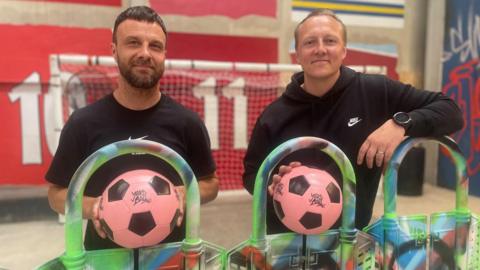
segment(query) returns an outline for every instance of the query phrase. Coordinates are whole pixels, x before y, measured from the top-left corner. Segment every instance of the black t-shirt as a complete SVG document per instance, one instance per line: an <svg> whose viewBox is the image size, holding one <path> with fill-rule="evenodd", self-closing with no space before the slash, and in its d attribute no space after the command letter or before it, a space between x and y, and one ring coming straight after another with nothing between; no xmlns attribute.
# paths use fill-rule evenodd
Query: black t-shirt
<svg viewBox="0 0 480 270"><path fill-rule="evenodd" d="M49 169L45 177L48 182L64 187L68 187L71 178L78 167L89 155L104 146L121 140L134 139L144 139L161 143L171 148L184 158L192 169L197 179L211 174L216 170L210 147L210 141L205 126L197 114L187 109L163 93L158 103L149 109L138 111L128 109L120 105L111 94L94 103L74 112L69 119L62 130L58 147ZM94 173L86 185L84 195L94 197L100 196L111 181L124 172L134 169L149 169L160 173L168 178L176 185L182 185L181 179L173 168L161 159L147 154L127 154L115 158L107 162ZM86 228L85 245L86 250L96 249L113 248L119 247L108 239L101 239L96 233L90 220ZM172 233L162 242L174 242L183 240L185 236L185 223L180 227L176 227Z"/></svg>

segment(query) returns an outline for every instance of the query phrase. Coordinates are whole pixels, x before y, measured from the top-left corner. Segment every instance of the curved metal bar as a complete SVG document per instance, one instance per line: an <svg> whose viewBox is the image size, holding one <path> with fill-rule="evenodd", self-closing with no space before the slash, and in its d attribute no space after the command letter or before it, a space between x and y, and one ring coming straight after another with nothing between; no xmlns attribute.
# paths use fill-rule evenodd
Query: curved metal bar
<svg viewBox="0 0 480 270"><path fill-rule="evenodd" d="M186 221L186 237L184 241L184 249L186 252L190 248L198 249L202 242L199 237L198 233L200 217L200 198L198 186L196 178L187 162L177 153L170 148L162 144L147 140L124 140L107 145L101 148L89 156L78 168L73 176L68 189L65 210L66 219L65 223L66 229L66 251L63 260L71 263L74 269L85 253L82 238L82 210L83 194L87 183L90 178L97 169L108 161L119 156L132 153L143 153L152 155L162 159L172 166L177 172L182 180L186 190L186 204L187 206L185 215Z"/></svg>
<svg viewBox="0 0 480 270"><path fill-rule="evenodd" d="M354 171L352 166L346 155L334 144L326 140L315 137L298 137L287 141L275 148L266 158L261 165L257 173L255 183L253 200L252 233L250 240L252 245L259 248L263 248L265 244L266 228L266 205L268 180L275 166L284 158L291 153L298 150L306 148L315 148L320 150L329 155L335 162L338 166L341 172L343 180L343 188L342 192L343 198L342 225L341 229L342 233L345 237L350 236L355 233L355 207L356 199L355 192L356 180Z"/></svg>
<svg viewBox="0 0 480 270"><path fill-rule="evenodd" d="M384 191L384 216L387 218L396 218L396 202L397 190L398 172L400 164L408 151L417 144L423 141L435 141L445 147L456 168L456 202L455 209L457 214L460 215L470 214L470 210L468 208L468 178L466 170L466 161L460 149L453 139L446 137L432 138L407 138L398 146L394 152L385 172Z"/></svg>

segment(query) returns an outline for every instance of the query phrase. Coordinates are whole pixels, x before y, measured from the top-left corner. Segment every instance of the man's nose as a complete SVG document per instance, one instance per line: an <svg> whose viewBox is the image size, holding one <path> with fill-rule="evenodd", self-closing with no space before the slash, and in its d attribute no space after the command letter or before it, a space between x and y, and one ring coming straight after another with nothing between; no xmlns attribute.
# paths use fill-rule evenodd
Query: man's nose
<svg viewBox="0 0 480 270"><path fill-rule="evenodd" d="M144 57L149 58L151 55L149 47L149 44L146 42L144 42L140 48L139 55L140 56Z"/></svg>
<svg viewBox="0 0 480 270"><path fill-rule="evenodd" d="M325 47L323 42L321 41L319 41L316 46L315 49L315 53L317 53L322 54L326 52L326 47Z"/></svg>

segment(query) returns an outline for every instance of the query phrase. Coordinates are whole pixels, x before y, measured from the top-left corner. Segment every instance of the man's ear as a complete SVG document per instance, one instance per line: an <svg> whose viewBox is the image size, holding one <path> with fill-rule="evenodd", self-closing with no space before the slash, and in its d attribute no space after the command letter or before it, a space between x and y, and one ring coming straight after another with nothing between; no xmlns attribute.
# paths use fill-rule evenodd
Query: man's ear
<svg viewBox="0 0 480 270"><path fill-rule="evenodd" d="M347 55L347 49L345 45L343 49L344 50L342 59L343 61L346 57Z"/></svg>
<svg viewBox="0 0 480 270"><path fill-rule="evenodd" d="M112 42L111 45L111 49L112 55L116 63L117 61L118 63L117 58L117 51L116 44Z"/></svg>

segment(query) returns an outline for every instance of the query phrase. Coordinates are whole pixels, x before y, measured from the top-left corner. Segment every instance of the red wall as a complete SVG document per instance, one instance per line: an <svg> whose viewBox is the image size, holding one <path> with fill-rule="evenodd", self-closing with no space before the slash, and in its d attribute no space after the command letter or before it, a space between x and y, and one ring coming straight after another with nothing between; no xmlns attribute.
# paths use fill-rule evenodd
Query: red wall
<svg viewBox="0 0 480 270"><path fill-rule="evenodd" d="M256 15L270 17L276 17L276 0L244 0L240 1L236 0L150 0L151 7L161 14L183 15L188 16L220 15L236 19L248 15Z"/></svg>
<svg viewBox="0 0 480 270"><path fill-rule="evenodd" d="M20 1L39 2L54 2L63 3L82 4L102 5L109 6L116 6L120 7L122 4L122 0L17 0Z"/></svg>
<svg viewBox="0 0 480 270"><path fill-rule="evenodd" d="M278 52L277 39L271 38L244 37L232 36L208 35L189 34L176 33L171 33L168 38L167 47L167 57L171 59L192 59L218 61L274 63L278 62Z"/></svg>
<svg viewBox="0 0 480 270"><path fill-rule="evenodd" d="M2 41L0 45L1 58L0 73L0 120L3 132L0 138L0 184L38 184L43 183L43 175L51 159L51 155L46 146L43 113L43 96L48 90L48 82L50 78L49 55L58 53L109 54L109 44L112 32L108 29L88 29L47 26L22 26L0 25L0 33L2 33ZM22 106L29 105L37 105L26 108L29 114L23 116L40 128L41 156L40 162L22 164L22 122L21 114ZM33 99L32 103L23 103L26 99L15 99L11 90L23 86L33 89L41 89L41 94L28 97ZM32 74L37 74L39 81L21 84L24 80Z"/></svg>

